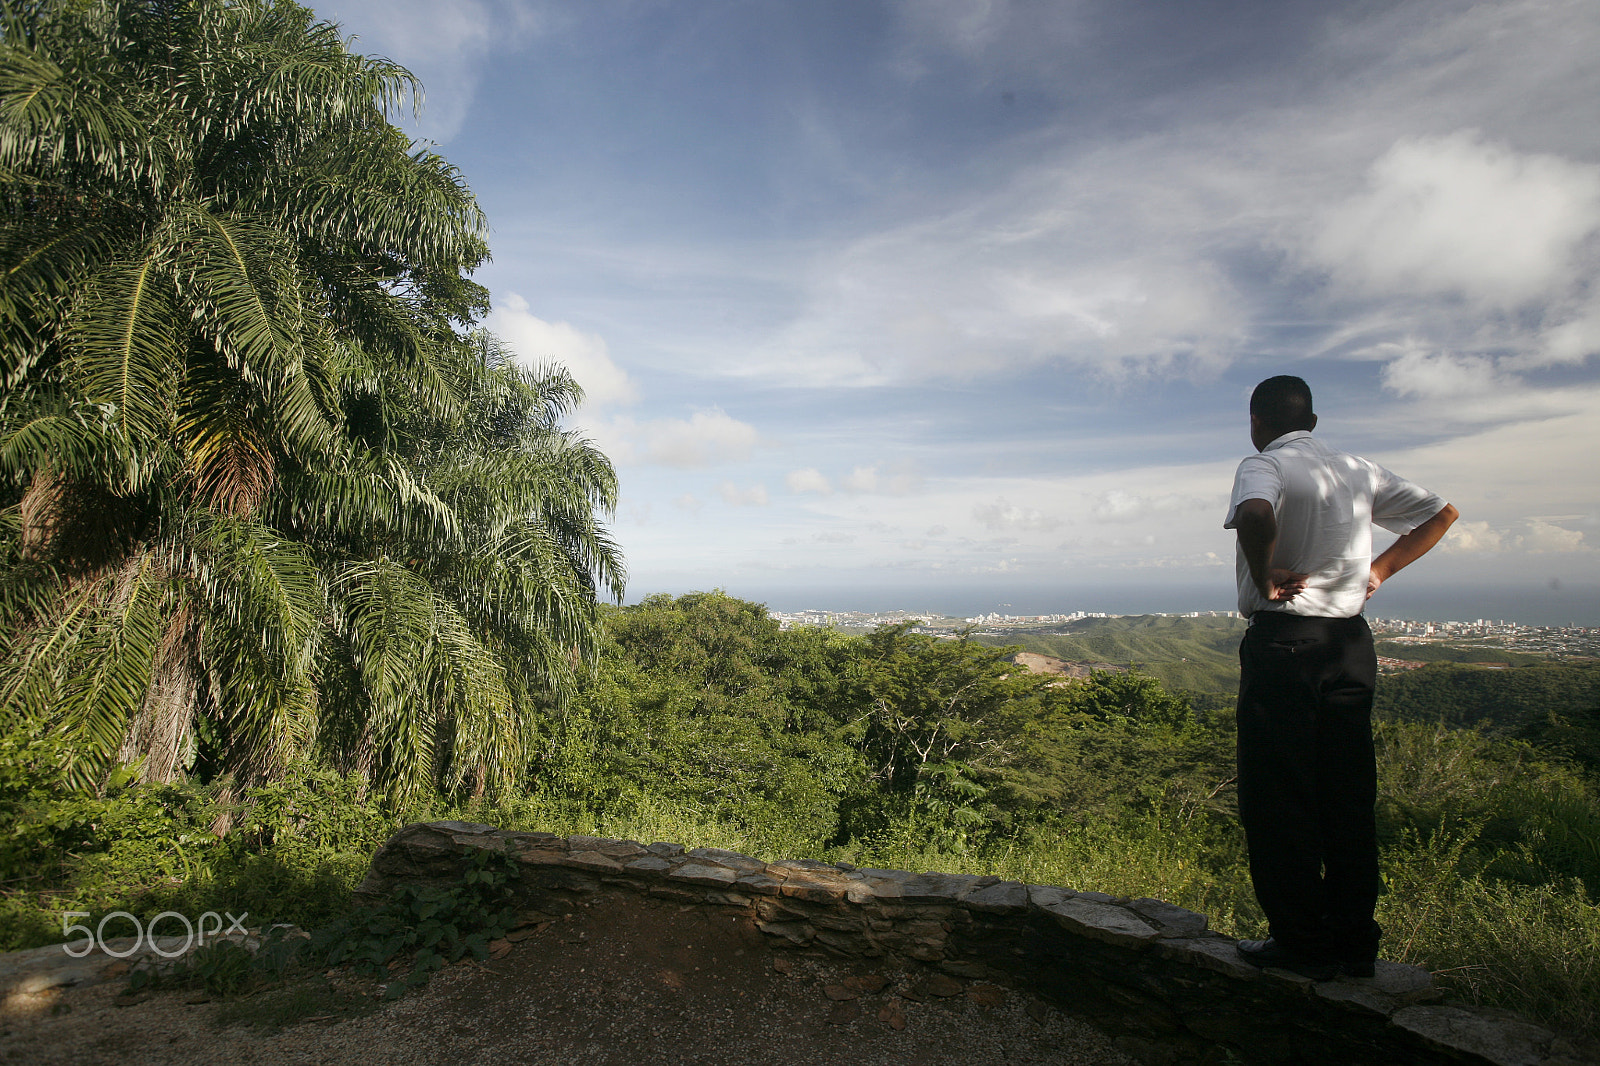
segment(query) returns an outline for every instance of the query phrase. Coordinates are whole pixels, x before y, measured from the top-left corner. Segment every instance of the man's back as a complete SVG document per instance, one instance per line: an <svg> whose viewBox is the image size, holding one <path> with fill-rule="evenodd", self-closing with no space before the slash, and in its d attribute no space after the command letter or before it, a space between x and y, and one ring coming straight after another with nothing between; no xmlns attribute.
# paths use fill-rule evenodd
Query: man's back
<svg viewBox="0 0 1600 1066"><path fill-rule="evenodd" d="M1268 602L1256 588L1241 552L1238 562L1239 603L1242 614L1268 609L1318 617L1351 617L1361 612L1366 597L1371 557L1373 522L1397 534L1407 533L1439 511L1445 502L1369 460L1332 449L1303 429L1283 434L1240 464L1227 525L1232 528L1237 507L1246 499L1262 499L1272 505L1278 527L1271 566L1306 575L1306 589L1289 602Z"/></svg>

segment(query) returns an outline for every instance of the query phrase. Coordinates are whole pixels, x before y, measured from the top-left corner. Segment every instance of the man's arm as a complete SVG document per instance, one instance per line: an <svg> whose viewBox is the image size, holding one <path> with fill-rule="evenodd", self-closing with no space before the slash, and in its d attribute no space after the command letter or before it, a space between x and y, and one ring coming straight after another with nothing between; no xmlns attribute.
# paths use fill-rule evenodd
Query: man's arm
<svg viewBox="0 0 1600 1066"><path fill-rule="evenodd" d="M1254 584L1269 602L1287 602L1305 589L1307 575L1269 566L1277 534L1277 525L1272 505L1264 499L1252 498L1241 502L1235 512L1233 523Z"/></svg>
<svg viewBox="0 0 1600 1066"><path fill-rule="evenodd" d="M1401 536L1373 561L1366 594L1369 599L1387 579L1428 552L1443 536L1459 516L1459 511L1447 503L1438 513L1408 533Z"/></svg>

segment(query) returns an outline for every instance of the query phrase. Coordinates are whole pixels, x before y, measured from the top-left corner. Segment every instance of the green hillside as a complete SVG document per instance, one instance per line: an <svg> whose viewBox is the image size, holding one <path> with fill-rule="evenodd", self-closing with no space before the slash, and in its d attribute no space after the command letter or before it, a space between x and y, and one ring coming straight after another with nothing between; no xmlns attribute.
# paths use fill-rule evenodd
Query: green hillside
<svg viewBox="0 0 1600 1066"><path fill-rule="evenodd" d="M1246 623L1239 618L1146 615L1105 618L1090 618L1046 629L1012 631L1003 634L976 636L972 639L994 646L1019 645L1025 650L1075 662L1105 662L1121 665L1134 664L1169 687L1201 692L1228 692L1236 688L1238 671L1237 648Z"/></svg>
<svg viewBox="0 0 1600 1066"><path fill-rule="evenodd" d="M1236 690L1238 673L1237 647L1246 624L1238 618L1144 615L1082 619L1069 624L974 636L973 640L993 646L1017 645L1025 650L1073 662L1106 662L1120 666L1137 665L1138 669L1159 679L1165 686L1200 693L1231 693ZM1485 645L1452 646L1379 641L1377 651L1380 656L1439 664L1500 662L1519 667L1548 666L1546 657ZM1495 693L1485 697L1472 685L1457 682L1450 698L1460 701L1465 709L1450 716L1461 723L1491 716L1486 711L1474 710L1487 698L1492 705L1525 682L1520 678L1515 681L1476 679ZM1414 683L1387 677L1380 688L1397 687L1399 702L1408 706L1415 701L1409 692ZM1421 688L1432 689L1433 685L1425 681ZM1523 717L1520 709L1510 716Z"/></svg>
<svg viewBox="0 0 1600 1066"><path fill-rule="evenodd" d="M1441 662L1384 678L1378 689L1377 710L1404 720L1443 723L1456 727L1477 726L1524 736L1552 716L1572 716L1600 706L1600 664L1545 663L1508 669L1495 669Z"/></svg>
<svg viewBox="0 0 1600 1066"><path fill-rule="evenodd" d="M1489 645L1469 645L1450 646L1435 644L1420 644L1391 641L1379 641L1375 647L1379 656L1419 662L1486 663L1504 663L1517 666L1534 665L1546 662L1548 657L1529 653L1512 651Z"/></svg>

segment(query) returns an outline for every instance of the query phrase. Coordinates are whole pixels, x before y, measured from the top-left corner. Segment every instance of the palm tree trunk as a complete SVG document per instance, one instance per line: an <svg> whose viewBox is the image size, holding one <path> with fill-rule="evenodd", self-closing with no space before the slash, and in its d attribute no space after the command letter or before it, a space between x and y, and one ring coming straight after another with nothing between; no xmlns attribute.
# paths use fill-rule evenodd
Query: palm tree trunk
<svg viewBox="0 0 1600 1066"><path fill-rule="evenodd" d="M146 697L129 727L118 757L122 763L141 763L141 780L170 784L182 776L194 751L194 719L199 692L198 641L188 609L180 608L170 620L157 652Z"/></svg>

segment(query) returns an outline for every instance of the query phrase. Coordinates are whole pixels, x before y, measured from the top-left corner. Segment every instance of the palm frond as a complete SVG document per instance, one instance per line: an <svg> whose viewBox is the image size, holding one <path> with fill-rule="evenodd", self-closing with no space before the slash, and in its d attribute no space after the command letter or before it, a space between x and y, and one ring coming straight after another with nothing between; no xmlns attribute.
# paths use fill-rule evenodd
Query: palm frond
<svg viewBox="0 0 1600 1066"><path fill-rule="evenodd" d="M66 774L78 786L91 786L120 753L129 722L144 702L149 687L151 666L173 603L168 582L155 557L149 552L132 557L117 571L62 598L58 611L27 628L14 642L11 664L0 677L0 699L11 722L45 726L72 739Z"/></svg>
<svg viewBox="0 0 1600 1066"><path fill-rule="evenodd" d="M71 314L69 371L86 402L106 410L121 436L129 442L169 436L182 367L177 341L173 294L153 251L139 259L109 264L90 277Z"/></svg>
<svg viewBox="0 0 1600 1066"><path fill-rule="evenodd" d="M313 668L328 608L327 589L309 549L274 533L253 517L229 517L197 508L186 515L187 529L169 550L171 566L184 575L187 595L201 621L201 660L209 674L216 712L229 732L229 767L246 780L265 778L307 749L314 740L317 704Z"/></svg>
<svg viewBox="0 0 1600 1066"><path fill-rule="evenodd" d="M241 377L256 387L275 412L278 429L285 443L307 456L326 454L333 445L335 429L306 376L301 339L304 318L292 244L281 233L255 219L220 215L202 208L186 208L171 215L173 244L192 242L193 252L177 262L180 293L193 305L200 330Z"/></svg>
<svg viewBox="0 0 1600 1066"><path fill-rule="evenodd" d="M0 0L0 459L0 604L4 725L66 729L83 742L74 774L87 781L117 757L139 759L150 776L169 777L187 762L202 718L230 770L248 781L280 773L293 757L320 747L398 796L441 788L505 789L520 769L535 729L534 700L560 703L599 644L597 593L622 594L622 554L601 521L617 504L616 474L603 454L559 425L582 395L564 371L520 369L488 334L461 335L487 309L487 292L465 276L487 258L485 218L458 170L387 123L386 115L419 92L403 67L350 53L337 28L288 0Z"/></svg>
<svg viewBox="0 0 1600 1066"><path fill-rule="evenodd" d="M93 65L100 57L81 45L55 60L38 50L19 45L9 38L0 47L0 166L37 168L48 171L84 174L104 180L159 180L158 156L146 150L151 141L145 124L122 104L120 92Z"/></svg>
<svg viewBox="0 0 1600 1066"><path fill-rule="evenodd" d="M14 223L0 228L0 321L6 335L0 346L0 388L15 389L50 350L50 340L75 288L91 271L93 262L107 258L115 243L106 219L98 215L39 218L37 211L26 211L9 203ZM10 182L6 191L15 197L23 191Z"/></svg>
<svg viewBox="0 0 1600 1066"><path fill-rule="evenodd" d="M24 485L40 472L53 471L74 480L115 484L141 480L135 472L141 466L129 440L119 430L114 407L70 402L59 395L46 394L16 412L0 439L0 477L14 485Z"/></svg>
<svg viewBox="0 0 1600 1066"><path fill-rule="evenodd" d="M429 662L434 626L433 602L427 585L400 563L384 558L340 567L331 588L341 606L345 632L370 706L369 728L378 754L377 777L392 795L413 795L437 785L436 744L437 715L428 700L429 686L421 668Z"/></svg>

